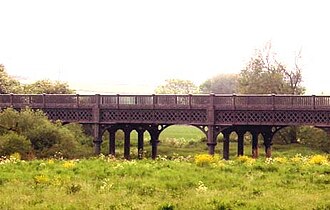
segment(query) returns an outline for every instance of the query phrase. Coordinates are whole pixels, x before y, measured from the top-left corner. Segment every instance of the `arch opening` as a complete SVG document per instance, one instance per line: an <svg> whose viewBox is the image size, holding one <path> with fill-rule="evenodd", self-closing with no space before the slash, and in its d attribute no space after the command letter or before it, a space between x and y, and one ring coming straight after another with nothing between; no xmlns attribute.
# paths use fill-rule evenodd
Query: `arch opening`
<svg viewBox="0 0 330 210"><path fill-rule="evenodd" d="M205 129L198 126L192 125L186 125L183 124L179 125L169 125L165 127L165 129L160 132L159 139L159 154L168 156L169 157L176 156L174 155L186 156L198 153L204 153L208 151L207 144L206 146L207 138L205 133L201 130Z"/></svg>

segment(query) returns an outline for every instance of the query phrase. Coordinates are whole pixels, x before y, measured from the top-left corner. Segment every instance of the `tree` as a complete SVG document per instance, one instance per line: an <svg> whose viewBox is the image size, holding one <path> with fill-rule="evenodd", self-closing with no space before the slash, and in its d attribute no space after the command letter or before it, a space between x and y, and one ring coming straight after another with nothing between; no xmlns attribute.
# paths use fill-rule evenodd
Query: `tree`
<svg viewBox="0 0 330 210"><path fill-rule="evenodd" d="M207 80L202 84L201 83L200 88L201 92L207 94L207 93L226 94L232 94L236 92L237 86L238 75L236 74L219 74Z"/></svg>
<svg viewBox="0 0 330 210"><path fill-rule="evenodd" d="M272 50L272 46L269 41L262 50L257 50L255 56L251 58L247 66L243 69L239 75L238 84L238 89L239 93L254 94L268 94L272 93L277 94L303 94L305 89L301 86L302 80L301 67L299 62L301 58L301 52L296 56L294 68L289 70L286 65L282 63L276 58L276 54ZM294 125L279 132L277 136L282 139L283 142L297 143L297 134L298 128Z"/></svg>
<svg viewBox="0 0 330 210"><path fill-rule="evenodd" d="M29 94L44 94L42 93L49 94L71 94L75 92L71 89L70 89L68 84L64 82L56 81L55 82L48 80L40 80L31 84L25 85L23 87L24 93Z"/></svg>
<svg viewBox="0 0 330 210"><path fill-rule="evenodd" d="M191 81L189 80L173 79L170 79L166 80L164 85L161 85L156 88L155 93L158 94L189 94L198 93L199 91L198 87Z"/></svg>
<svg viewBox="0 0 330 210"><path fill-rule="evenodd" d="M21 88L19 81L15 79L8 75L5 69L4 65L0 64L0 94L16 93L20 92Z"/></svg>
<svg viewBox="0 0 330 210"><path fill-rule="evenodd" d="M245 68L240 72L238 80L238 93L261 94L265 93L286 94L301 94L305 91L301 84L302 80L301 68L299 62L298 62L301 57L300 54L296 57L295 65L294 69L290 70L276 58L276 54L272 52L272 47L269 41L262 50L257 50L255 56L251 58L249 62Z"/></svg>

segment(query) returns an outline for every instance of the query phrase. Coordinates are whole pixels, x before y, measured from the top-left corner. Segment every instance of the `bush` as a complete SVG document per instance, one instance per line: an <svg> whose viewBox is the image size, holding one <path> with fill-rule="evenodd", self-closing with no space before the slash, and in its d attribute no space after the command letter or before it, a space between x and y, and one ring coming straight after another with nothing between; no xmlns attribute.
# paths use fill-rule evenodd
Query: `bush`
<svg viewBox="0 0 330 210"><path fill-rule="evenodd" d="M320 129L312 127L313 126L303 126L299 129L298 136L300 143L304 144L310 147L318 148L325 152L330 153L330 142L326 133L326 132Z"/></svg>
<svg viewBox="0 0 330 210"><path fill-rule="evenodd" d="M27 158L30 152L31 154L32 149L30 141L25 137L16 133L12 132L10 132L1 136L0 137L0 156L5 156L10 155L14 153L18 153L21 155L22 159L27 159Z"/></svg>
<svg viewBox="0 0 330 210"><path fill-rule="evenodd" d="M71 158L84 156L86 153L90 155L92 139L85 135L81 126L77 124L73 124L66 126L62 126L61 122L52 123L42 111L35 111L27 108L19 112L11 108L3 110L0 114L0 120L2 128L0 134L4 140L2 142L3 147L7 151L2 154L10 154L11 152L20 152L24 158L27 150L31 152L31 149L36 156L40 158L44 158L53 156L60 152L64 158ZM19 139L14 141L9 141L10 138ZM5 135L15 135L13 136L7 136ZM24 143L18 143L20 142L26 142Z"/></svg>

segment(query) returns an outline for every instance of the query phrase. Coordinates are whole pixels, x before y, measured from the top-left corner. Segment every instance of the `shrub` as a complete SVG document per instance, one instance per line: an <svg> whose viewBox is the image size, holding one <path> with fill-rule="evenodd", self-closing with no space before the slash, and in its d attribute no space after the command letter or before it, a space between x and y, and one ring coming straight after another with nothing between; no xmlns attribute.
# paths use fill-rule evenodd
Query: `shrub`
<svg viewBox="0 0 330 210"><path fill-rule="evenodd" d="M29 153L31 153L32 150L30 141L25 137L16 133L12 132L10 132L1 136L0 137L0 155L10 155L14 153L18 153L21 155L22 159L26 159L27 158Z"/></svg>

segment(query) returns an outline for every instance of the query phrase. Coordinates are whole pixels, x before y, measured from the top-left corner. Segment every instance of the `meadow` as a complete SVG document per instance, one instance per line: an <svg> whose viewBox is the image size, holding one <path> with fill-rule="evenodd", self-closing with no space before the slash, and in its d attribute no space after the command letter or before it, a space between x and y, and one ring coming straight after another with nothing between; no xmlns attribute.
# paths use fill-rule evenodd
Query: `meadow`
<svg viewBox="0 0 330 210"><path fill-rule="evenodd" d="M60 154L48 159L26 161L20 160L19 154L14 154L9 157L1 157L0 162L0 209L167 209L319 209L330 209L330 160L328 155L301 145L274 145L274 157L267 159L262 156L256 160L247 156L235 157L235 143L232 143L231 160L225 162L219 155L211 156L207 155L207 148L200 138L204 136L199 131L178 127L173 127L173 131L160 137L164 139L159 148L159 157L155 160L148 159L127 161L122 159L119 154L117 158L105 155L90 158L69 160L63 159ZM246 145L247 154L250 154L250 146Z"/></svg>

